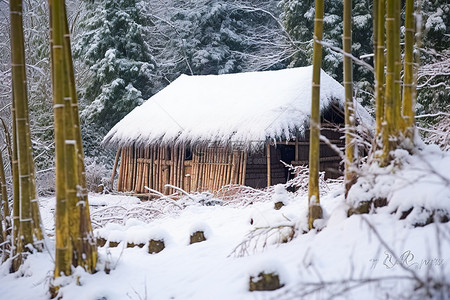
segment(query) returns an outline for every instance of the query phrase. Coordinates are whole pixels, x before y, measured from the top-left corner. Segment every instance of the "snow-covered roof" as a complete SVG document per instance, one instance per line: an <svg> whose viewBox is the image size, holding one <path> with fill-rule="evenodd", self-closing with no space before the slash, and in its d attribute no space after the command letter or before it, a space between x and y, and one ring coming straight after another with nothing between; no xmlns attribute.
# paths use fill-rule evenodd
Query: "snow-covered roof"
<svg viewBox="0 0 450 300"><path fill-rule="evenodd" d="M303 134L308 124L311 108L311 96L312 66L274 71L254 72L233 74L192 76L182 75L165 88L137 107L114 126L104 138L103 143L111 145L127 145L131 143L146 144L166 144L190 142L239 143L246 145L255 142L293 138L297 134ZM322 112L330 106L331 102L336 101L342 108L344 101L344 89L337 81L322 71L321 76L321 97L320 104ZM360 122L372 125L373 120L364 108L357 104L357 112Z"/></svg>

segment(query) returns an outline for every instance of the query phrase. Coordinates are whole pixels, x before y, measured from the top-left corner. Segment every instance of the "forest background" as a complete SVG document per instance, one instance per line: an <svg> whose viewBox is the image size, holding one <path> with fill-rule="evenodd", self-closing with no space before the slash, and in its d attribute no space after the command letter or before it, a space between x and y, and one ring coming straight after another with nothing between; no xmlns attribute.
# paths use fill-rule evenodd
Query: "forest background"
<svg viewBox="0 0 450 300"><path fill-rule="evenodd" d="M107 177L113 160L113 153L99 144L109 129L136 106L141 104L182 74L196 75L219 74L280 69L289 67L310 65L312 61L312 34L314 23L314 1L283 0L249 1L240 0L232 1L209 0L191 1L164 0L156 1L138 1L132 0L100 1L66 0L73 47L87 169L88 181L93 189ZM450 149L448 129L450 62L450 31L449 27L450 5L444 1L418 1L417 18L421 27L419 53L421 65L418 71L417 121L419 130L426 141L437 143L445 149ZM53 115L51 95L48 5L46 0L24 0L24 22L31 129L38 184L38 191L41 195L53 193L54 167ZM342 83L342 26L343 1L332 0L325 3L323 69ZM0 1L0 117L10 125L11 86L9 10L7 1ZM352 55L367 63L373 64L372 1L356 0L353 4L353 33ZM356 99L374 114L374 74L363 65L355 64L353 78Z"/></svg>

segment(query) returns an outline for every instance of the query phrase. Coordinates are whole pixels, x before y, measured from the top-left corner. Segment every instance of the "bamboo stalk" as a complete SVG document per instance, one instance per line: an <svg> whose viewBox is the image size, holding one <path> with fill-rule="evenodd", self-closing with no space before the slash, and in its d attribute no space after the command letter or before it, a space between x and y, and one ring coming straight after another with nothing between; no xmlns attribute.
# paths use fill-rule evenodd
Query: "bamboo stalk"
<svg viewBox="0 0 450 300"><path fill-rule="evenodd" d="M52 31L51 37L52 39L52 65L53 99L55 143L56 183L56 211L55 224L56 248L54 278L58 277L63 273L67 275L71 274L72 249L69 240L68 215L67 211L68 205L66 195L66 184L65 161L64 116L64 74L63 31L63 24L61 11L63 10L62 1L54 0L49 0L50 14L50 20Z"/></svg>
<svg viewBox="0 0 450 300"><path fill-rule="evenodd" d="M355 133L355 118L353 99L353 82L352 69L353 67L351 58L345 55L344 56L344 77L345 99L345 158L346 156L345 165L345 198L347 195L349 190L356 180L356 173L354 160L355 148L355 143L354 139ZM352 9L352 0L344 0L344 24L343 45L343 49L345 53L351 54L352 36L351 23L352 25L352 17L351 13Z"/></svg>
<svg viewBox="0 0 450 300"><path fill-rule="evenodd" d="M385 101L385 90L384 86L385 78L384 71L385 61L384 57L385 43L385 0L377 0L378 6L376 18L377 22L377 50L376 54L375 79L376 107L376 138L380 135L382 131L382 124L385 118L385 113L384 109Z"/></svg>
<svg viewBox="0 0 450 300"><path fill-rule="evenodd" d="M392 138L395 134L396 123L396 110L395 106L396 88L395 84L396 62L396 47L400 47L400 45L395 45L397 29L395 28L396 22L395 4L396 0L387 0L386 13L386 47L387 51L386 72L385 104L385 120L386 125L383 129L383 143L382 166L386 166L389 162L391 158L390 153L394 146Z"/></svg>
<svg viewBox="0 0 450 300"><path fill-rule="evenodd" d="M414 40L415 30L414 7L414 0L406 0L405 23L405 45L404 68L404 77L403 100L402 113L404 120L404 133L405 137L410 139L411 143L414 141L414 122L415 112L414 110L416 94L416 90L414 76Z"/></svg>
<svg viewBox="0 0 450 300"><path fill-rule="evenodd" d="M400 132L403 127L404 129L403 119L401 114L402 98L402 84L401 73L402 69L401 54L400 31L401 5L401 1L394 1L394 13L395 11L394 19L395 17L394 26L394 42L395 46L394 57L395 60L394 65L394 103L394 115L395 117L393 126L395 130L395 134L398 138Z"/></svg>
<svg viewBox="0 0 450 300"><path fill-rule="evenodd" d="M322 54L322 46L321 42L323 38L324 0L315 0L314 36L313 55L312 93L311 107L310 130L309 171L308 192L308 208L309 206L308 221L309 229L313 228L314 220L322 217L322 210L320 206L319 193L319 170L320 132L320 85Z"/></svg>
<svg viewBox="0 0 450 300"><path fill-rule="evenodd" d="M20 240L19 245L24 246L29 244L33 244L33 228L31 204L31 181L30 164L33 162L30 160L29 145L32 143L26 140L30 137L27 134L28 121L27 110L27 91L26 80L25 57L22 15L22 0L10 0L11 42L11 61L12 87L15 118L16 134L14 137L17 143L18 171L19 178L20 218L19 222ZM22 247L19 247L18 251L30 251Z"/></svg>

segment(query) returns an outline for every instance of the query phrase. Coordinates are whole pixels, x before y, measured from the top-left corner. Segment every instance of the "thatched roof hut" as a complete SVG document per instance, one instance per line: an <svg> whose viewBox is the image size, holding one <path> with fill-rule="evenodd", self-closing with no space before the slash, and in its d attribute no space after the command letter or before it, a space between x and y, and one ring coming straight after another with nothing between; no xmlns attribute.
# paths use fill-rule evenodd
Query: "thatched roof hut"
<svg viewBox="0 0 450 300"><path fill-rule="evenodd" d="M169 192L164 185L169 184L188 190L216 190L227 184L243 184L259 187L286 181L287 172L279 160L296 164L307 164L309 146L308 129L311 105L311 67L272 71L217 75L195 76L182 75L165 88L128 114L111 129L104 139L104 144L118 147L118 156L120 163L118 190L146 193L145 186L161 192ZM343 87L322 70L321 79L321 112L325 123L343 125ZM333 165L337 168L341 159L324 143L321 147L322 168ZM373 118L357 103L357 118L360 123L373 126ZM321 133L338 145L342 144L341 133L323 129Z"/></svg>

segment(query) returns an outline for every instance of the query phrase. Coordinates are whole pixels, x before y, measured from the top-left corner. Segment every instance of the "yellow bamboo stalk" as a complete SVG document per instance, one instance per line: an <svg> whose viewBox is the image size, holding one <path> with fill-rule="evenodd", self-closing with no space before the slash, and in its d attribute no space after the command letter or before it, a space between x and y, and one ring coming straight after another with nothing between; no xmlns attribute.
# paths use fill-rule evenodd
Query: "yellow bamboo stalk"
<svg viewBox="0 0 450 300"><path fill-rule="evenodd" d="M10 0L10 7L11 33L11 60L12 86L15 115L16 136L14 136L17 146L17 151L19 178L20 217L19 224L20 240L18 244L23 246L16 250L26 251L25 246L33 244L31 201L30 186L31 188L30 167L31 164L27 139L27 133L28 120L26 107L27 99L25 60L22 14L22 0Z"/></svg>
<svg viewBox="0 0 450 300"><path fill-rule="evenodd" d="M381 160L381 165L384 166L390 163L391 158L390 153L393 149L395 144L394 138L396 138L395 132L397 128L396 115L396 89L395 84L396 52L397 52L396 48L401 46L395 44L396 40L396 17L395 0L387 0L386 13L386 46L387 52L386 75L385 102L385 125L383 129L383 152Z"/></svg>
<svg viewBox="0 0 450 300"><path fill-rule="evenodd" d="M322 210L320 206L319 193L319 176L320 130L320 78L322 55L322 46L320 43L323 37L323 27L324 5L323 0L315 0L314 40L313 51L313 63L312 86L312 101L310 127L310 139L309 162L309 173L308 196L309 213L308 218L309 229L314 228L314 221L322 217Z"/></svg>
<svg viewBox="0 0 450 300"><path fill-rule="evenodd" d="M352 68L352 61L350 57L344 54L344 77L345 99L345 153L346 157L345 166L345 196L347 196L349 190L356 180L356 167L354 162L355 158L355 143L354 139L355 135L355 115L353 99ZM352 36L351 23L352 25L352 0L344 0L344 8L343 21L344 19L343 49L346 54L351 54Z"/></svg>
<svg viewBox="0 0 450 300"><path fill-rule="evenodd" d="M64 67L63 36L63 24L61 11L63 10L62 1L56 0L49 0L50 14L50 22L52 30L51 38L52 40L52 75L54 122L55 141L56 187L56 212L55 223L56 249L54 278L58 277L62 274L68 275L71 274L72 249L69 240L69 225L67 209L68 205L66 195L66 184L65 161L64 114Z"/></svg>
<svg viewBox="0 0 450 300"><path fill-rule="evenodd" d="M394 94L394 115L395 117L393 126L395 135L399 138L403 128L404 128L403 119L401 115L402 96L402 92L401 88L402 84L401 77L402 64L401 59L400 33L400 19L401 1L394 1L394 46L395 44L394 53Z"/></svg>
<svg viewBox="0 0 450 300"><path fill-rule="evenodd" d="M377 0L378 4L377 15L375 16L377 25L377 44L375 72L375 82L376 104L376 138L380 137L382 130L382 125L385 118L385 113L384 109L385 101L385 90L384 86L385 80L385 69L384 71L385 61L384 57L385 45L385 0Z"/></svg>

